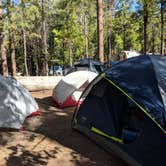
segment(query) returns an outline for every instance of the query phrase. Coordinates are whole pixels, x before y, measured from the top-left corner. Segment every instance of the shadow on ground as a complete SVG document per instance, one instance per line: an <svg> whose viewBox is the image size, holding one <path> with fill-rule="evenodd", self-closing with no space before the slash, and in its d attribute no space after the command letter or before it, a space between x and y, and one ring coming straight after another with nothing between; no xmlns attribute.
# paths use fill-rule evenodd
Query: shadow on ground
<svg viewBox="0 0 166 166"><path fill-rule="evenodd" d="M10 156L7 160L7 165L10 166L16 166L16 165L20 166L25 165L23 166L28 166L43 165L47 165L48 161L48 159L53 157L53 158L57 157L54 155L58 152L55 150L49 151L43 150L36 153L34 152L29 151L31 150L25 150L25 147L19 144L16 146L12 146L8 148L13 151L12 152L10 155Z"/></svg>
<svg viewBox="0 0 166 166"><path fill-rule="evenodd" d="M86 163L87 166L88 165L95 165L102 166L106 165L111 166L118 166L125 165L124 163L115 157L111 156L104 151L86 137L83 135L71 129L71 120L73 115L74 109L75 108L68 108L63 110L57 109L55 109L55 107L50 97L40 99L36 99L40 106L46 110L46 111L42 112L41 122L42 122L40 126L34 130L36 131L34 132L40 133L54 140L55 140L64 146L74 150L71 154L73 158L73 161L75 161L77 166L78 165L85 165L85 164L80 162L82 161L78 160L77 161L78 154L80 154L90 159L93 162Z"/></svg>
<svg viewBox="0 0 166 166"><path fill-rule="evenodd" d="M47 97L43 98L36 98L42 112L40 116L35 117L26 119L24 125L25 130L21 132L12 131L0 131L0 150L2 149L7 150L8 155L6 155L4 165L11 166L19 165L22 166L50 165L67 166L125 166L124 162L113 156L107 153L83 135L71 129L71 121L74 110L74 108L69 108L62 110L56 108L52 102L51 97ZM2 154L0 151L0 156Z"/></svg>

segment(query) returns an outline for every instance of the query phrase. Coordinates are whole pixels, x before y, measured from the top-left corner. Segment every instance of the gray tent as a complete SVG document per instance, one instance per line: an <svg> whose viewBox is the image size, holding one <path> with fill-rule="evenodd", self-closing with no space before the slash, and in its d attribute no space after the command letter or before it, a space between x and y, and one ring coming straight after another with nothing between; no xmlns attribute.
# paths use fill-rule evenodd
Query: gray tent
<svg viewBox="0 0 166 166"><path fill-rule="evenodd" d="M21 128L24 121L26 117L31 115L37 112L39 109L38 105L30 93L22 86L15 80L9 77L0 76L0 127L7 128L13 128L17 129Z"/></svg>

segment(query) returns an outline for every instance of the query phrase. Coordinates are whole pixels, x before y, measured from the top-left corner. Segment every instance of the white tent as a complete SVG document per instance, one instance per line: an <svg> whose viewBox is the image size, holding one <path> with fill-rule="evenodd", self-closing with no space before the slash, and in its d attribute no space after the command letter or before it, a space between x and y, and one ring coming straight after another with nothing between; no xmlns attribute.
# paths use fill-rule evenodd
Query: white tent
<svg viewBox="0 0 166 166"><path fill-rule="evenodd" d="M53 95L52 96L54 101L58 106L62 108L65 107L69 106L73 106L78 103L79 98L82 93L82 92L86 87L97 75L96 73L88 71L77 71L72 73L71 73L67 75L62 79L60 81L55 87L53 91Z"/></svg>
<svg viewBox="0 0 166 166"><path fill-rule="evenodd" d="M0 127L11 128L20 129L26 117L31 115L39 110L38 104L36 102L30 93L22 86L15 80L9 77L0 76Z"/></svg>

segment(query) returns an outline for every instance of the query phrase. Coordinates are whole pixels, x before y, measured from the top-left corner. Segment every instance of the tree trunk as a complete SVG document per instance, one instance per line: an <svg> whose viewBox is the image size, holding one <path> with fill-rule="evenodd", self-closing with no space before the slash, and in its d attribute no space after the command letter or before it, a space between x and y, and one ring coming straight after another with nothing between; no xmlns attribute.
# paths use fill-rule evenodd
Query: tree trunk
<svg viewBox="0 0 166 166"><path fill-rule="evenodd" d="M144 17L143 15L144 19L144 49L143 52L145 56L147 53L147 31L148 17L148 6L146 2L144 2L144 8L143 6L144 10Z"/></svg>
<svg viewBox="0 0 166 166"><path fill-rule="evenodd" d="M4 76L8 76L8 69L7 62L6 51L4 38L3 31L3 22L2 17L3 13L2 4L2 0L0 0L0 39L1 53L1 61L2 69L2 73Z"/></svg>
<svg viewBox="0 0 166 166"><path fill-rule="evenodd" d="M26 36L26 32L23 26L22 25L22 29L23 41L23 45L24 59L25 74L27 77L29 75L28 71L27 60L27 43L26 39L27 41ZM22 23L24 23L24 16L25 18L24 9L24 0L21 0L20 3L21 3L22 11Z"/></svg>
<svg viewBox="0 0 166 166"><path fill-rule="evenodd" d="M27 44L26 38L26 34L24 28L23 29L23 38L24 52L24 61L25 71L25 75L28 76L29 75L28 71L27 60L27 46L26 42Z"/></svg>
<svg viewBox="0 0 166 166"><path fill-rule="evenodd" d="M155 54L155 29L153 24L152 27L152 53Z"/></svg>
<svg viewBox="0 0 166 166"><path fill-rule="evenodd" d="M85 14L84 17L84 29L85 43L85 57L87 58L89 57L88 53L89 55L88 50L88 38L87 25L87 19Z"/></svg>
<svg viewBox="0 0 166 166"><path fill-rule="evenodd" d="M2 73L4 76L8 76L8 70L7 61L6 52L5 43L3 37L1 39L1 54L2 68Z"/></svg>
<svg viewBox="0 0 166 166"><path fill-rule="evenodd" d="M126 50L126 25L124 23L123 28L123 50Z"/></svg>
<svg viewBox="0 0 166 166"><path fill-rule="evenodd" d="M103 34L103 6L102 2L103 4L102 0L97 0L97 24L98 40L98 48L99 60L102 62L104 62L104 49Z"/></svg>
<svg viewBox="0 0 166 166"><path fill-rule="evenodd" d="M71 51L72 53L71 48L71 46L69 46L69 63L71 68L72 66L72 56Z"/></svg>
<svg viewBox="0 0 166 166"><path fill-rule="evenodd" d="M15 46L14 39L14 35L11 35L10 38L10 54L11 58L12 72L12 76L14 76L15 78L16 74L16 65L15 52Z"/></svg>
<svg viewBox="0 0 166 166"><path fill-rule="evenodd" d="M164 55L164 36L163 38L164 32L164 4L163 0L161 0L161 11L160 9L161 15L161 31L160 44L160 54L163 55Z"/></svg>
<svg viewBox="0 0 166 166"><path fill-rule="evenodd" d="M110 61L112 61L112 57L111 48L111 38L110 29L108 32L108 36L107 40L108 44L108 51L107 55L108 53L107 58L107 65L109 66Z"/></svg>
<svg viewBox="0 0 166 166"><path fill-rule="evenodd" d="M47 43L47 39L46 24L45 13L44 4L44 0L42 0L42 36L43 48L44 62L44 67L43 71L44 73L43 74L48 76L48 56Z"/></svg>
<svg viewBox="0 0 166 166"><path fill-rule="evenodd" d="M109 68L110 62L111 60L112 62L112 54L111 39L111 24L110 22L107 26L107 50L108 48L107 53L107 64ZM108 14L107 16L109 21L113 22L112 21L112 16L114 15L115 11L114 12L115 8L115 4L114 0L107 0L106 2L107 6L107 10Z"/></svg>
<svg viewBox="0 0 166 166"><path fill-rule="evenodd" d="M36 41L37 50L36 48L36 76L39 76L40 74L41 67L40 64L40 59L39 61L40 57L40 51L41 53L40 48L40 42L39 38L36 38L35 42Z"/></svg>
<svg viewBox="0 0 166 166"><path fill-rule="evenodd" d="M8 32L9 34L9 47L10 51L9 49L11 60L11 62L12 76L14 76L15 78L16 74L16 65L15 54L15 50L14 35L13 33L10 28ZM9 20L9 24L13 24L12 23L10 12L11 4L11 0L8 0L7 3L7 13Z"/></svg>

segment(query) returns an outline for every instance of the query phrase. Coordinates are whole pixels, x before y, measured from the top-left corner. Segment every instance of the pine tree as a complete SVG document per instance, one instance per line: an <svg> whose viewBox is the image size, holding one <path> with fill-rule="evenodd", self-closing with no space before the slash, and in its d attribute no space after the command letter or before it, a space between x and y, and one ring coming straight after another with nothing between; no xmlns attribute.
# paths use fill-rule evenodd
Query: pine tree
<svg viewBox="0 0 166 166"><path fill-rule="evenodd" d="M97 25L98 41L98 50L99 60L102 62L104 62L104 41L103 36L104 38L103 33L103 1L101 0L97 0Z"/></svg>
<svg viewBox="0 0 166 166"><path fill-rule="evenodd" d="M8 76L8 69L7 62L6 49L4 37L3 28L3 11L2 4L2 0L0 0L0 39L1 53L1 61L2 69L2 73L4 76Z"/></svg>
<svg viewBox="0 0 166 166"><path fill-rule="evenodd" d="M8 30L9 42L9 51L11 59L11 62L12 76L14 76L15 78L16 74L16 66L15 51L15 46L14 35L14 31L12 27L13 26L10 26ZM9 22L10 25L14 24L13 23L11 17L11 10L13 6L11 4L11 0L7 0L7 14Z"/></svg>

